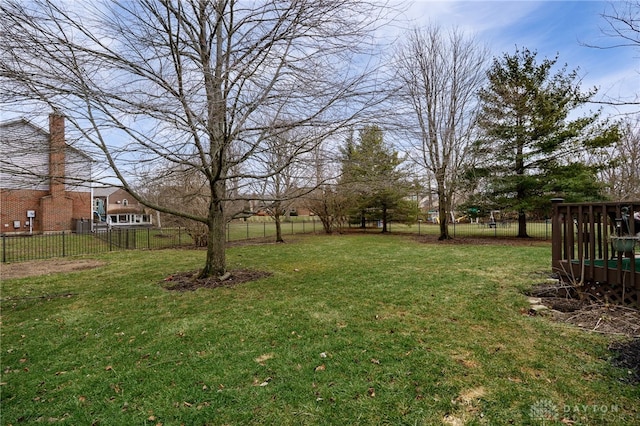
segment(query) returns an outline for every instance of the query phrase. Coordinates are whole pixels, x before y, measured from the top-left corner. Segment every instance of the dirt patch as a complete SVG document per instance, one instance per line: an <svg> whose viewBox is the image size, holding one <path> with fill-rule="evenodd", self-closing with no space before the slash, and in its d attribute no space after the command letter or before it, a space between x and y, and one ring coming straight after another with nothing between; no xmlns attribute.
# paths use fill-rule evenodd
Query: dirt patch
<svg viewBox="0 0 640 426"><path fill-rule="evenodd" d="M614 343L607 348L612 352L611 364L627 370L627 376L620 379L631 384L640 383L640 310L619 305L594 302L592 291L579 294L572 287L565 284L557 283L540 285L531 290L528 294L540 298L540 303L550 308L550 318L556 321L567 323L591 332L625 336L632 339Z"/></svg>
<svg viewBox="0 0 640 426"><path fill-rule="evenodd" d="M161 284L165 289L175 291L194 291L200 288L232 287L244 283L253 281L270 276L269 272L251 270L247 269L229 271L225 276L219 277L212 277L201 279L198 278L199 271L194 271L182 273L177 273L165 278Z"/></svg>
<svg viewBox="0 0 640 426"><path fill-rule="evenodd" d="M526 294L539 298L541 303L549 308L551 318L556 321L568 323L583 329L598 333L622 335L632 337L640 337L640 310L615 304L608 304L598 301L588 292L579 294L570 285L559 283L543 284L535 287Z"/></svg>
<svg viewBox="0 0 640 426"><path fill-rule="evenodd" d="M418 241L424 243L433 243L449 245L489 245L512 246L549 246L550 242L547 240L543 240L534 238L498 237L457 237L446 240L438 240L438 236L434 235L423 235L414 237Z"/></svg>
<svg viewBox="0 0 640 426"><path fill-rule="evenodd" d="M77 260L61 259L49 259L47 260L33 261L14 263L0 264L0 279L4 280L45 275L56 273L61 273L85 270L103 266L107 263L101 261L86 259Z"/></svg>
<svg viewBox="0 0 640 426"><path fill-rule="evenodd" d="M609 346L609 349L615 354L611 362L616 366L627 370L628 376L622 378L623 381L636 384L640 382L640 338L639 338L626 342L617 342Z"/></svg>

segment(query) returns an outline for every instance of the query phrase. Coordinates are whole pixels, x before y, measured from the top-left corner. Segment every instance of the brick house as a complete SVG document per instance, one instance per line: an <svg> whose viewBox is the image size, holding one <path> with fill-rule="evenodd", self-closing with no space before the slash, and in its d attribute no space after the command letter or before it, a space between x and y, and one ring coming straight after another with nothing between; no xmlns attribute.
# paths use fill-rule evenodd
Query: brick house
<svg viewBox="0 0 640 426"><path fill-rule="evenodd" d="M77 221L90 221L92 216L91 188L89 182L91 178L92 159L87 155L67 144L65 139L64 116L52 113L49 117L49 132L23 119L19 119L0 123L0 233L44 233L75 230Z"/></svg>

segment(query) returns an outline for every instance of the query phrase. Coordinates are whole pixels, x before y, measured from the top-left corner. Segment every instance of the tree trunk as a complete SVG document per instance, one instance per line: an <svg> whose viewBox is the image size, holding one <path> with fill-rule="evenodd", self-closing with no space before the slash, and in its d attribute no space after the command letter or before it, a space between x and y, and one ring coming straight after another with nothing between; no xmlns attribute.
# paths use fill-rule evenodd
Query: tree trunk
<svg viewBox="0 0 640 426"><path fill-rule="evenodd" d="M226 242L225 227L226 223L224 211L224 195L226 191L225 185L223 181L218 181L212 185L211 201L209 205L209 210L207 219L208 235L207 253L205 265L198 278L205 278L224 275L226 271Z"/></svg>
<svg viewBox="0 0 640 426"><path fill-rule="evenodd" d="M324 232L327 234L332 234L333 232L333 221L331 217L329 216L323 216L319 216L319 217L323 226Z"/></svg>
<svg viewBox="0 0 640 426"><path fill-rule="evenodd" d="M388 206L384 205L382 207L382 233L386 233L388 232L387 223L388 218L387 211L387 207Z"/></svg>
<svg viewBox="0 0 640 426"><path fill-rule="evenodd" d="M524 176L526 169L524 159L524 142L519 141L516 148L515 171L520 179ZM528 238L526 226L526 215L525 210L521 208L518 212L518 238ZM516 190L516 199L521 202L526 199L527 195L526 190L522 183L523 182L518 182Z"/></svg>
<svg viewBox="0 0 640 426"><path fill-rule="evenodd" d="M279 243L285 242L282 236L281 218L280 214L276 212L273 217L274 217L275 224L276 230L276 242Z"/></svg>
<svg viewBox="0 0 640 426"><path fill-rule="evenodd" d="M517 237L520 238L529 238L527 231L526 213L522 208L518 213L518 233Z"/></svg>
<svg viewBox="0 0 640 426"><path fill-rule="evenodd" d="M447 214L448 199L447 194L445 188L444 182L437 178L438 209L439 219L440 234L438 240L446 240L451 238L448 228L448 224L449 220Z"/></svg>

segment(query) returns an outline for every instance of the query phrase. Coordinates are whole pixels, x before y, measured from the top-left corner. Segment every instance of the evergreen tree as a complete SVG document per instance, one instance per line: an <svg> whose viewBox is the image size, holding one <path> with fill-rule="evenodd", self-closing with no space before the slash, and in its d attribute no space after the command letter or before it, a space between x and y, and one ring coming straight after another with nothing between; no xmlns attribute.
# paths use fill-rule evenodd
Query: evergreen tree
<svg viewBox="0 0 640 426"><path fill-rule="evenodd" d="M343 191L352 202L351 213L360 217L361 226L365 227L367 219L378 219L382 221L382 232L388 232L388 223L393 212L396 219L404 216L408 203L403 199L407 194L408 186L403 174L399 167L403 161L396 152L385 145L383 138L383 132L378 126L372 125L364 128L359 134L358 141L354 140L353 135L349 136L342 151L342 171L341 186Z"/></svg>
<svg viewBox="0 0 640 426"><path fill-rule="evenodd" d="M479 176L484 176L481 187L484 193L484 198L492 201L496 207L517 211L519 224L518 237L528 237L526 226L526 213L549 203L549 199L555 196L562 196L572 201L583 201L598 198L600 194L595 168L587 165L582 158L586 151L613 143L618 137L617 127L600 123L598 113L571 119L574 110L588 102L595 92L580 93L577 71L567 72L566 66L552 74L557 58L536 62L536 53L525 49L494 59L492 66L487 73L489 83L480 91L481 107L480 126L483 131L483 137L476 146L480 161Z"/></svg>

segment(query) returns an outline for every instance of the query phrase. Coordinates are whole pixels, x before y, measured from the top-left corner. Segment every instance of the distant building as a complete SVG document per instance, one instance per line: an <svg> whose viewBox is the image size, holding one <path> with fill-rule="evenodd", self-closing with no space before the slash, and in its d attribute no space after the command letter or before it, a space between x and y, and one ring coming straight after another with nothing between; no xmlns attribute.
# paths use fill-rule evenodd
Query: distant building
<svg viewBox="0 0 640 426"><path fill-rule="evenodd" d="M152 226L152 216L146 212L145 208L126 191L123 189L115 187L96 187L93 191L93 218L94 226L98 228L102 226L111 227L145 227Z"/></svg>
<svg viewBox="0 0 640 426"><path fill-rule="evenodd" d="M92 159L81 151L67 144L65 140L64 117L57 114L50 114L48 132L24 119L13 120L0 124L0 233L41 233L76 230L79 222L90 222L92 215L91 188L89 183L91 179Z"/></svg>

